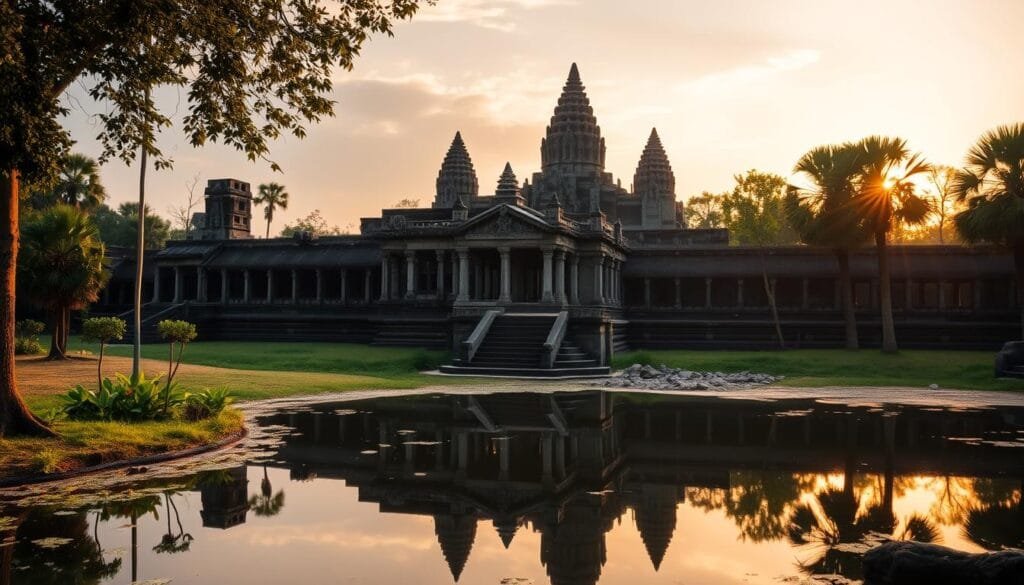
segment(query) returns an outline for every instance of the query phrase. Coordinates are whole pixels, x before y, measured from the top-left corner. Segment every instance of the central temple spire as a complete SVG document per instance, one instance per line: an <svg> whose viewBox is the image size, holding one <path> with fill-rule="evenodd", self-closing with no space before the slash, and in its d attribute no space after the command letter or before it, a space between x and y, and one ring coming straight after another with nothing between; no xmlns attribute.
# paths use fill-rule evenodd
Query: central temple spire
<svg viewBox="0 0 1024 585"><path fill-rule="evenodd" d="M541 150L543 171L560 169L572 172L596 170L603 171L605 159L605 144L581 79L577 65L573 63L547 130L546 136L542 141Z"/></svg>

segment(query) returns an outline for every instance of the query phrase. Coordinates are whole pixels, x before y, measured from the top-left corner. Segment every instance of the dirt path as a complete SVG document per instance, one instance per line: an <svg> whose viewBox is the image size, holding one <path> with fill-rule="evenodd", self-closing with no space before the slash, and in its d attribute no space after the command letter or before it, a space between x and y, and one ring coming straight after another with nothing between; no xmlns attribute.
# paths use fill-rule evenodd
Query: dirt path
<svg viewBox="0 0 1024 585"><path fill-rule="evenodd" d="M228 387L235 392L255 399L261 394L286 395L341 390L362 384L372 388L381 388L385 381L380 378L345 374L240 370L182 363L175 379L187 388ZM38 357L22 357L18 359L16 374L21 392L28 397L52 396L63 393L78 383L91 387L96 384L97 359L90 357L76 356L64 361L54 362ZM116 373L130 373L133 360L127 357L109 356L103 360L103 376L112 377ZM158 360L145 359L142 364L144 372L149 376L166 375L168 363Z"/></svg>

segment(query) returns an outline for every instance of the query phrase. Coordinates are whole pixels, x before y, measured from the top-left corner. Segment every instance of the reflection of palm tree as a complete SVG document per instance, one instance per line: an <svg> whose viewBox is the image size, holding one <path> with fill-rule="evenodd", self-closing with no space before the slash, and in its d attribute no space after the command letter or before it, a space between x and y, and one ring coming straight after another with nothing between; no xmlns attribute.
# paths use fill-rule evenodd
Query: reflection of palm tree
<svg viewBox="0 0 1024 585"><path fill-rule="evenodd" d="M985 503L972 507L968 512L964 528L965 535L972 541L989 550L999 550L1005 548L1024 548L1024 484L1019 491L1001 495L997 489L982 490L983 485L977 485L976 490L979 500L983 500L985 495L990 496Z"/></svg>
<svg viewBox="0 0 1024 585"><path fill-rule="evenodd" d="M131 500L103 505L101 512L101 519L106 520L113 518L130 518L131 540L131 578L132 582L138 581L138 520L151 512L158 520L157 508L160 504L159 496L147 496Z"/></svg>
<svg viewBox="0 0 1024 585"><path fill-rule="evenodd" d="M167 533L162 537L161 542L152 549L158 553L166 553L173 554L188 551L194 538L191 534L185 533L180 519L180 515L173 498L175 494L172 492L165 492L164 497L167 510ZM177 525L178 529L177 535L173 532L171 522L171 513L173 512Z"/></svg>
<svg viewBox="0 0 1024 585"><path fill-rule="evenodd" d="M36 585L63 585L69 583L97 583L115 576L121 568L122 560L116 559L106 562L99 546L89 535L89 525L86 511L67 515L53 515L54 510L39 508L20 516L20 524L16 530L18 538L13 546L0 549L5 558L10 554L10 560L2 560L0 567L0 583L7 585L12 582L10 573L5 575L17 561L17 581ZM55 546L41 546L35 543L43 538L56 538L69 539L66 544ZM4 531L12 537L14 531Z"/></svg>
<svg viewBox="0 0 1024 585"><path fill-rule="evenodd" d="M271 517L277 515L283 509L284 503L284 496L283 489L274 494L268 475L267 468L268 467L264 466L264 476L261 482L261 493L250 497L249 502L249 506L257 516L266 517Z"/></svg>

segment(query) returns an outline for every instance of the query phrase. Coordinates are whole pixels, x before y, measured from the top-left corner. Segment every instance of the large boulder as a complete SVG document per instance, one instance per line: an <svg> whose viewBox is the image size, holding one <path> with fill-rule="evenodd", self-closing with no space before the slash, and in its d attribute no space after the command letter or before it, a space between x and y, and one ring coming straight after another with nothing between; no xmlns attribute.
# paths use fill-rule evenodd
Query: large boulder
<svg viewBox="0 0 1024 585"><path fill-rule="evenodd" d="M993 553L971 554L936 545L909 541L898 541L885 543L868 551L863 558L865 585L1024 585L1024 552L1007 550Z"/></svg>
<svg viewBox="0 0 1024 585"><path fill-rule="evenodd" d="M1001 350L997 353L995 361L995 377L1002 377L1024 378L1024 341L1014 341L1005 343Z"/></svg>

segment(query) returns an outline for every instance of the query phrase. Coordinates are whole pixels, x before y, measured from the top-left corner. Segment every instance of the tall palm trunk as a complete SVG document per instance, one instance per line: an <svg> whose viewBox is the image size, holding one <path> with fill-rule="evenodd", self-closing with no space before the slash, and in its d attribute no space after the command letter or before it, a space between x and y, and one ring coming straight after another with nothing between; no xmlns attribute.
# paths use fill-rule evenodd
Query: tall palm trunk
<svg viewBox="0 0 1024 585"><path fill-rule="evenodd" d="M840 292L845 329L845 349L854 350L859 349L859 342L856 319L856 315L853 300L853 289L850 265L850 252L846 249L839 249L835 251L839 270L839 276Z"/></svg>
<svg viewBox="0 0 1024 585"><path fill-rule="evenodd" d="M147 162L147 149L141 146L138 210L136 248L136 266L133 296L133 344L132 379L138 379L141 373L141 321L144 250L145 212L145 182ZM148 102L149 94L148 88L145 97Z"/></svg>
<svg viewBox="0 0 1024 585"><path fill-rule="evenodd" d="M266 217L267 221L266 234L265 238L269 240L270 227L273 215L273 206L267 208L267 212Z"/></svg>
<svg viewBox="0 0 1024 585"><path fill-rule="evenodd" d="M50 348L47 360L58 360L65 359L65 354L62 348L63 330L65 326L65 322L63 318L63 312L60 308L53 312L52 323L52 332Z"/></svg>
<svg viewBox="0 0 1024 585"><path fill-rule="evenodd" d="M891 283L889 261L887 247L887 232L879 230L875 235L879 277L879 297L882 326L882 353L894 353L898 351L896 338L892 305Z"/></svg>
<svg viewBox="0 0 1024 585"><path fill-rule="evenodd" d="M3 181L3 188L0 194L0 258L0 330L0 437L15 433L50 437L54 433L31 413L19 394L15 375L14 332L15 318L15 290L19 232L19 173L17 169L8 169Z"/></svg>
<svg viewBox="0 0 1024 585"><path fill-rule="evenodd" d="M1024 340L1024 239L1019 239L1014 242L1013 252L1014 254L1015 280L1016 284L1016 296L1020 312L1021 328L1021 339Z"/></svg>

